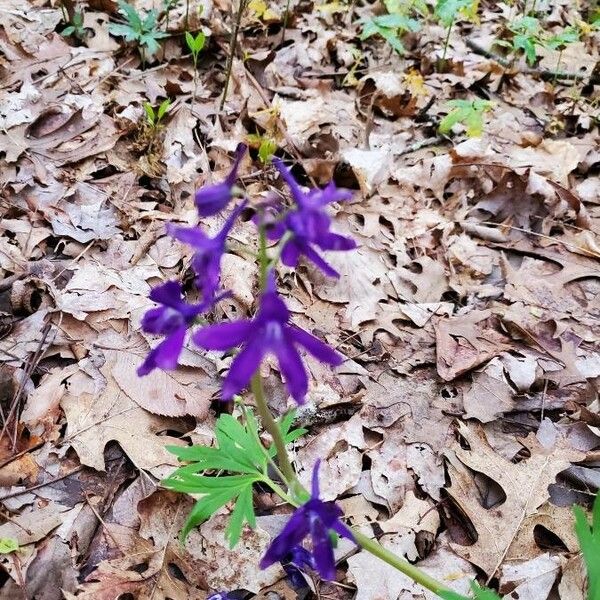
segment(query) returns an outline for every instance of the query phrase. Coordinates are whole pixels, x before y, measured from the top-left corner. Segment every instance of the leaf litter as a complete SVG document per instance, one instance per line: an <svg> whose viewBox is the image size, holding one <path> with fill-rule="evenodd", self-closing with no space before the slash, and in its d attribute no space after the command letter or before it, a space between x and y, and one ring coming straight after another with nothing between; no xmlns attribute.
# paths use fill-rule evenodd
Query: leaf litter
<svg viewBox="0 0 600 600"><path fill-rule="evenodd" d="M312 390L298 420L309 432L293 444L302 480L316 457L323 457L323 497L338 498L351 522L458 591L467 594L469 580L495 581L502 595L530 600L583 600L584 577L572 526L571 503L589 504L600 483L600 330L600 246L597 29L563 51L561 70L592 74L589 81L552 80L545 74L556 67L557 50L544 50L537 68L494 60L490 48L512 8L507 4L481 3L477 28L462 20L451 30L447 69L436 69L431 56L444 34L433 22L405 36L403 56L375 35L361 40L360 20L383 14L382 5L331 3L308 7L292 1L282 44L283 3L250 3L240 31L240 53L233 61L230 89L224 111L219 110L231 22L229 2L172 3L168 37L150 63L107 28L121 19L113 3L91 2L84 8L84 38L63 37L64 16L55 2L6 3L1 28L1 125L0 352L2 363L0 462L1 538L17 540L18 550L2 554L2 597L204 599L211 591L241 589L260 598L297 598L280 569L257 571L254 565L281 526L282 515L268 494L258 491L258 530L244 530L239 550L229 551L222 515L194 530L183 547L176 538L192 502L157 486L177 464L164 445L212 444L220 375L230 360L186 346L179 370L138 379L134 372L155 340L139 331L150 287L167 278L189 279L189 254L166 236L163 223L173 218L193 224L193 190L228 171L236 144L264 134L309 178L352 188L355 200L336 209L336 228L359 240L359 251L332 262L342 277L332 284L307 263L283 274L295 320L339 349L349 359L334 373L311 364ZM340 585L311 581L320 597L406 600L431 597L392 569L342 543L337 550ZM219 309L229 316L252 311L254 266L249 231L243 223L232 232L235 242L224 259L224 276L233 293ZM253 157L241 166L241 182L257 201L275 192L273 171ZM467 111L473 99L486 102L481 137L465 137L479 122L453 123L443 137L436 130L455 106ZM575 2L541 2L551 28L580 23L587 12ZM181 40L186 18L190 29L208 34L197 74ZM157 106L166 97L172 101L160 127L150 131L144 121L144 103ZM275 364L268 364L272 407L285 412L287 402ZM135 2L136 10L150 10L152 2Z"/></svg>

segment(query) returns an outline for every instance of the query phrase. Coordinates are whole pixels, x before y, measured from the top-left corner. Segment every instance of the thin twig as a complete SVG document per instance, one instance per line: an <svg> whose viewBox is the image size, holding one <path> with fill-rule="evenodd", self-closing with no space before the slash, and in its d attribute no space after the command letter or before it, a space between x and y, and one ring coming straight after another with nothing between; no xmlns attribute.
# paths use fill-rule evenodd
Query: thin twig
<svg viewBox="0 0 600 600"><path fill-rule="evenodd" d="M545 80L552 81L556 79L560 79L572 81L582 81L589 77L589 84L595 84L600 82L600 74L581 72L566 72L562 71L528 67L519 70L522 73L528 75L536 75ZM511 66L512 62L483 47L471 39L466 39L466 45L473 51L478 54L495 61L505 68Z"/></svg>
<svg viewBox="0 0 600 600"><path fill-rule="evenodd" d="M237 46L237 39L241 23L242 16L246 6L246 0L238 0L239 4L237 13L235 19L230 40L230 47L226 67L226 78L219 109L222 113L226 100L229 86L232 72L233 62Z"/></svg>
<svg viewBox="0 0 600 600"><path fill-rule="evenodd" d="M7 499L20 496L31 492L38 489L48 486L67 478L83 470L85 467L84 465L80 465L80 466L70 471L63 475L19 491L14 492L0 496L0 503Z"/></svg>

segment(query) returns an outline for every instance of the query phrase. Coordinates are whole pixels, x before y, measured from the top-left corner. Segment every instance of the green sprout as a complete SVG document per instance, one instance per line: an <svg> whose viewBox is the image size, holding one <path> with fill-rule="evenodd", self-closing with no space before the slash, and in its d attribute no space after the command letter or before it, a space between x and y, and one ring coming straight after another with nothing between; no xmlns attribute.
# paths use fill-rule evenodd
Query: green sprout
<svg viewBox="0 0 600 600"><path fill-rule="evenodd" d="M361 19L362 31L360 37L361 40L365 40L375 35L383 37L398 54L402 55L406 52L400 37L403 32L409 31L414 32L420 30L420 25L418 21L401 14L394 13L385 15Z"/></svg>
<svg viewBox="0 0 600 600"><path fill-rule="evenodd" d="M490 101L480 99L472 100L462 100L460 99L447 102L451 110L441 121L438 128L439 133L445 135L450 134L454 126L460 123L464 125L466 129L466 133L468 137L479 137L483 132L484 125L483 120L484 114L493 108L494 103Z"/></svg>
<svg viewBox="0 0 600 600"><path fill-rule="evenodd" d="M109 32L114 35L124 37L125 41L130 42L136 42L140 49L140 53L143 61L154 56L160 48L158 40L166 38L170 34L158 30L157 13L155 9L150 10L143 16L138 13L134 7L123 0L118 0L119 9L128 23L109 25Z"/></svg>
<svg viewBox="0 0 600 600"><path fill-rule="evenodd" d="M444 44L443 53L441 59L441 65L445 64L452 28L457 21L463 19L473 22L477 21L477 13L479 5L479 0L437 0L434 12L438 20L446 29L446 34Z"/></svg>
<svg viewBox="0 0 600 600"><path fill-rule="evenodd" d="M572 26L566 28L561 32L545 39L544 44L545 47L553 50L558 50L559 53L556 68L557 76L560 69L563 53L567 46L575 42L579 41L580 34L578 29Z"/></svg>
<svg viewBox="0 0 600 600"><path fill-rule="evenodd" d="M186 30L185 35L186 43L192 54L194 69L194 90L192 100L192 110L195 103L197 88L197 80L198 76L197 69L198 57L205 45L206 40L206 36L203 31L198 32L196 36Z"/></svg>
<svg viewBox="0 0 600 600"><path fill-rule="evenodd" d="M574 507L575 521L575 529L583 557L587 568L588 588L588 600L600 600L600 494L598 494L594 504L591 523L589 523L582 509L578 506Z"/></svg>
<svg viewBox="0 0 600 600"><path fill-rule="evenodd" d="M190 32L186 31L185 36L186 43L188 47L192 54L192 57L195 71L197 68L198 57L205 45L206 37L203 31L198 32L195 38Z"/></svg>
<svg viewBox="0 0 600 600"><path fill-rule="evenodd" d="M65 37L73 36L79 40L83 40L86 36L86 32L83 24L84 22L84 15L82 11L74 11L72 19L68 23L70 24L62 30L61 35Z"/></svg>
<svg viewBox="0 0 600 600"><path fill-rule="evenodd" d="M538 19L530 16L526 16L518 19L509 25L509 29L513 34L512 42L500 44L509 47L512 52L516 54L520 51L523 51L527 62L530 66L534 65L537 59L537 53L536 46L544 46L541 34L541 27Z"/></svg>
<svg viewBox="0 0 600 600"><path fill-rule="evenodd" d="M148 101L143 106L146 114L148 125L154 130L158 129L164 116L167 112L171 104L171 100L167 98L161 102L156 110Z"/></svg>

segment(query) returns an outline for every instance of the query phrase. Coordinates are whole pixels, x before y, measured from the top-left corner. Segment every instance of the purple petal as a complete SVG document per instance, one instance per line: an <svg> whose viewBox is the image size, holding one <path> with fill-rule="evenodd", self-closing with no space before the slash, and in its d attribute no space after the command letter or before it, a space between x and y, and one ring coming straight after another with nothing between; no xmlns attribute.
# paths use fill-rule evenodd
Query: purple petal
<svg viewBox="0 0 600 600"><path fill-rule="evenodd" d="M312 552L316 571L320 574L321 578L327 580L334 580L336 573L333 549L331 540L329 536L328 529L316 518L311 521L310 531L313 544Z"/></svg>
<svg viewBox="0 0 600 600"><path fill-rule="evenodd" d="M140 377L148 374L155 368L159 367L166 370L170 370L176 368L178 359L182 349L186 331L185 326L172 333L150 352L142 365L138 368L137 372Z"/></svg>
<svg viewBox="0 0 600 600"><path fill-rule="evenodd" d="M301 254L301 251L297 243L294 239L290 239L284 246L281 255L281 259L284 265L294 268L298 265L299 258Z"/></svg>
<svg viewBox="0 0 600 600"><path fill-rule="evenodd" d="M320 458L315 461L313 469L311 485L311 499L318 499L320 495L319 482L319 474L321 462Z"/></svg>
<svg viewBox="0 0 600 600"><path fill-rule="evenodd" d="M328 233L314 241L322 250L343 251L347 251L356 248L356 242L351 238L334 233Z"/></svg>
<svg viewBox="0 0 600 600"><path fill-rule="evenodd" d="M293 340L289 336L285 336L283 340L273 348L277 357L281 371L285 379L286 386L290 394L298 404L303 404L308 390L308 380L306 372L300 356L293 344Z"/></svg>
<svg viewBox="0 0 600 600"><path fill-rule="evenodd" d="M231 170L226 180L227 184L231 187L233 186L237 178L237 172L239 168L241 161L245 154L247 149L247 145L243 143L239 143L236 148L234 162Z"/></svg>
<svg viewBox="0 0 600 600"><path fill-rule="evenodd" d="M178 308L183 303L182 296L182 287L180 283L175 281L168 281L163 284L155 287L153 287L149 295L150 299L158 303L174 308Z"/></svg>
<svg viewBox="0 0 600 600"><path fill-rule="evenodd" d="M334 269L315 251L307 245L303 250L304 255L311 261L327 275L332 277L339 278L339 273Z"/></svg>
<svg viewBox="0 0 600 600"><path fill-rule="evenodd" d="M260 568L264 569L275 563L284 559L288 553L300 544L309 531L309 516L304 508L300 507L293 514L281 532L271 543L260 563Z"/></svg>
<svg viewBox="0 0 600 600"><path fill-rule="evenodd" d="M289 329L290 334L294 341L302 346L312 355L320 361L335 366L340 365L345 360L343 356L338 353L325 343L316 337L302 329L295 326L290 326Z"/></svg>
<svg viewBox="0 0 600 600"><path fill-rule="evenodd" d="M171 224L167 224L166 229L168 234L172 237L195 248L203 249L208 247L212 247L212 240L198 227L183 227L175 226Z"/></svg>
<svg viewBox="0 0 600 600"><path fill-rule="evenodd" d="M231 230L237 219L246 207L249 201L245 200L233 210L225 222L220 232L215 236L215 240L218 239L221 243L224 248L226 238Z"/></svg>
<svg viewBox="0 0 600 600"><path fill-rule="evenodd" d="M305 195L298 183L295 179L290 171L279 158L273 158L273 163L290 189L291 192L294 199L299 206L302 206Z"/></svg>
<svg viewBox="0 0 600 600"><path fill-rule="evenodd" d="M251 340L238 354L233 361L222 385L221 395L223 400L229 400L236 394L243 390L247 386L255 372L259 369L262 360L266 352L266 348L264 340L261 335L255 335Z"/></svg>
<svg viewBox="0 0 600 600"><path fill-rule="evenodd" d="M197 191L195 195L195 204L200 216L205 217L213 216L218 213L226 207L232 197L232 186L227 181L222 183L206 186Z"/></svg>
<svg viewBox="0 0 600 600"><path fill-rule="evenodd" d="M355 540L354 536L350 528L345 525L345 524L338 520L330 527L332 529L339 535L354 542Z"/></svg>
<svg viewBox="0 0 600 600"><path fill-rule="evenodd" d="M200 329L193 334L193 341L199 346L208 350L224 351L239 345L247 340L253 332L255 328L252 320L241 320L232 322L215 324L206 326Z"/></svg>
<svg viewBox="0 0 600 600"><path fill-rule="evenodd" d="M180 327L185 326L185 320L183 315L175 309L165 306L161 306L156 308L148 310L143 316L141 324L143 330L148 333L168 335Z"/></svg>
<svg viewBox="0 0 600 600"><path fill-rule="evenodd" d="M313 503L312 508L313 512L318 515L319 518L328 529L333 528L335 524L343 514L341 508L334 502L323 502L319 500L318 503Z"/></svg>
<svg viewBox="0 0 600 600"><path fill-rule="evenodd" d="M274 321L280 324L285 324L289 319L289 312L285 303L275 291L267 291L261 297L259 310L255 320L259 324L264 324L270 321ZM268 280L268 286L275 285Z"/></svg>

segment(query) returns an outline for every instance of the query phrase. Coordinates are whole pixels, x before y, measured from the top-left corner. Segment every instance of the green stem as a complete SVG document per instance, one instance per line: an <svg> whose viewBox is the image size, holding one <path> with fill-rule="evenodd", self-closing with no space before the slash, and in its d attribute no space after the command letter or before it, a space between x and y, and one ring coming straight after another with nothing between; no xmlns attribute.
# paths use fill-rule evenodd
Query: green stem
<svg viewBox="0 0 600 600"><path fill-rule="evenodd" d="M281 44L283 44L285 40L285 36L287 27L289 12L290 0L286 0L286 3L284 15L282 33L280 43Z"/></svg>
<svg viewBox="0 0 600 600"><path fill-rule="evenodd" d="M452 29L454 22L455 21L452 21L449 26L447 32L444 44L442 59L441 58L442 65L445 65L448 47L449 47L449 42Z"/></svg>
<svg viewBox="0 0 600 600"><path fill-rule="evenodd" d="M264 291L266 287L268 271L270 266L275 266L269 260L267 252L267 239L264 227L261 227L259 234L259 253L258 257L260 270L259 275L259 280L260 290Z"/></svg>
<svg viewBox="0 0 600 600"><path fill-rule="evenodd" d="M360 547L367 551L404 574L423 587L438 595L442 592L449 592L451 590L435 579L417 567L411 564L385 548L375 540L361 533L355 528L351 528L356 542Z"/></svg>
<svg viewBox="0 0 600 600"><path fill-rule="evenodd" d="M279 466L286 480L286 484L292 489L296 481L296 476L285 447L285 443L282 437L278 426L267 404L262 383L262 379L258 371L252 378L251 383L251 389L255 399L257 412L261 418L263 426L271 436L275 445L279 462Z"/></svg>
<svg viewBox="0 0 600 600"><path fill-rule="evenodd" d="M238 8L230 40L230 50L226 66L226 79L220 104L219 110L222 111L226 100L232 71L233 61L237 44L237 39L241 23L242 16L246 5L246 0L238 0L239 2Z"/></svg>

